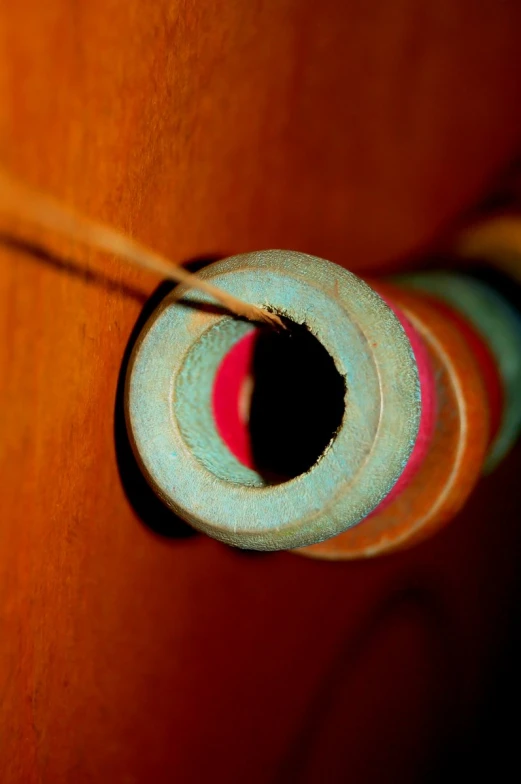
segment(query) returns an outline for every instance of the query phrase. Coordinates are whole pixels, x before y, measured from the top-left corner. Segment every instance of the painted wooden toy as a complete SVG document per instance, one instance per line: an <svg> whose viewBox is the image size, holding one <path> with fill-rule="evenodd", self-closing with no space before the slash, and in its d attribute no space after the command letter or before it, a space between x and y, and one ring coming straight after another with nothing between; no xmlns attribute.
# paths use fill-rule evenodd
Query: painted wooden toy
<svg viewBox="0 0 521 784"><path fill-rule="evenodd" d="M126 416L133 447L144 474L166 504L196 528L233 546L262 550L296 549L308 557L346 559L373 556L415 544L441 527L460 509L483 471L494 468L508 450L521 427L521 410L515 394L521 382L521 320L513 307L488 285L463 274L425 273L396 280L367 283L330 262L286 250L240 255L211 265L202 272L203 278L238 297L272 310L287 321L287 331L278 333L224 315L202 294L181 286L165 299L147 323L135 347L127 379Z"/></svg>

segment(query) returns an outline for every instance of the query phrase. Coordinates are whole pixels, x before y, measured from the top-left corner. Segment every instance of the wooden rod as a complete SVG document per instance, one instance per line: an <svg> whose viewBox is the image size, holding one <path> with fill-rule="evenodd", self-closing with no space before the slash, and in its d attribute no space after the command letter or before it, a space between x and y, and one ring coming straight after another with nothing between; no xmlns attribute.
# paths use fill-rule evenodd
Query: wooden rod
<svg viewBox="0 0 521 784"><path fill-rule="evenodd" d="M154 272L163 277L207 293L235 315L251 321L264 323L279 328L284 328L284 324L277 315L257 306L248 303L191 273L179 265L151 250L142 244L118 230L81 214L50 196L24 183L0 167L0 212L44 229L52 231L97 250L110 253L137 267Z"/></svg>

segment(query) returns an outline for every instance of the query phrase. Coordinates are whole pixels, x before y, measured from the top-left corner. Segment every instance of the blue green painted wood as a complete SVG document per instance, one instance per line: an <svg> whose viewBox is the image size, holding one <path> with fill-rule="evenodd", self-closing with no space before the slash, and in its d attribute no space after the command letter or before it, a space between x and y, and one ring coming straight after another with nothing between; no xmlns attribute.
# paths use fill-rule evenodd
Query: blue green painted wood
<svg viewBox="0 0 521 784"><path fill-rule="evenodd" d="M274 550L294 548L322 541L351 527L368 515L391 490L409 459L418 432L421 405L418 373L409 341L395 315L372 289L351 273L327 261L290 251L268 251L232 257L207 267L200 275L242 299L274 310L297 324L305 324L330 354L346 384L345 413L339 430L311 470L281 485L267 485L259 474L237 462L217 433L211 412L210 397L216 369L231 346L254 327L230 316L197 306L211 301L199 292L178 288L162 304L147 323L134 350L127 377L126 416L133 447L146 477L167 505L196 528L224 542L249 549Z"/></svg>

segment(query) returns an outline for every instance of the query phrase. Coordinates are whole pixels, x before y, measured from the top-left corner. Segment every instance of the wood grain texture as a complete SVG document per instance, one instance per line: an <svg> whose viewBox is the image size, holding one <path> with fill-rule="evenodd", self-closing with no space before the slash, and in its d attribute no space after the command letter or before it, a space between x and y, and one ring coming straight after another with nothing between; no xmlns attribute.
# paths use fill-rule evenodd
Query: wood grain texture
<svg viewBox="0 0 521 784"><path fill-rule="evenodd" d="M384 781L381 770L411 782L437 743L457 730L476 698L486 668L505 631L517 535L512 512L490 531L486 502L513 498L515 469L486 482L465 516L427 546L378 564L331 566L286 554L258 557L237 554L201 537L166 540L142 524L126 499L117 470L114 437L114 407L119 370L132 327L156 281L112 261L112 284L3 244L0 254L0 504L0 759L4 784L83 782L270 782L342 780L354 769L362 781ZM262 0L91 0L82 4L68 0L2 0L0 7L0 157L12 171L93 216L112 223L161 252L180 259L284 246L338 261L359 271L385 265L420 248L478 198L515 150L521 131L521 88L519 77L521 6L516 1L431 0L427 2ZM63 260L76 251L69 243L56 241L56 258ZM98 258L86 258L95 273Z"/></svg>

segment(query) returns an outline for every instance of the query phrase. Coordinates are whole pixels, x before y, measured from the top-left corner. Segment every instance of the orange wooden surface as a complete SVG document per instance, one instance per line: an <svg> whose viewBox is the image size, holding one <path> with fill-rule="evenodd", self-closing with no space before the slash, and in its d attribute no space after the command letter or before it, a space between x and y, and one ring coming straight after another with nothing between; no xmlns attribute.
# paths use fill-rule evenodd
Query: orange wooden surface
<svg viewBox="0 0 521 784"><path fill-rule="evenodd" d="M155 281L109 260L111 280L125 284L126 290L4 245L0 249L0 762L3 784L187 782L356 781L415 781L431 750L464 721L505 627L517 535L512 514L504 511L492 529L486 502L501 497L514 508L515 470L505 470L486 482L462 518L425 546L383 561L350 565L317 563L288 554L254 556L233 552L203 537L165 539L142 524L125 497L117 470L113 421L118 374L130 332ZM88 0L2 0L0 7L0 160L13 171L91 214L115 224L176 259L284 246L321 255L360 271L380 267L423 246L483 194L494 175L513 156L521 133L520 4L514 0L355 1L261 0ZM56 241L57 258L66 259L75 249Z"/></svg>

